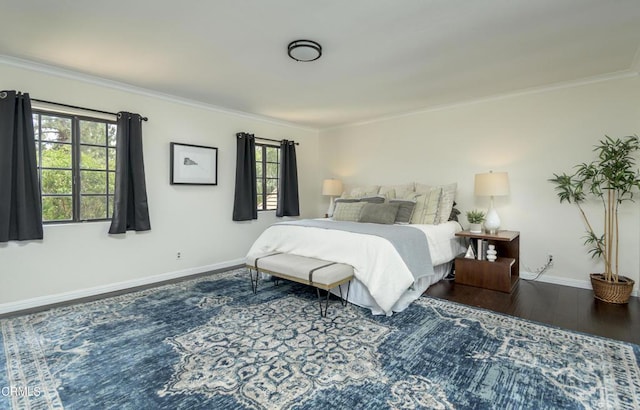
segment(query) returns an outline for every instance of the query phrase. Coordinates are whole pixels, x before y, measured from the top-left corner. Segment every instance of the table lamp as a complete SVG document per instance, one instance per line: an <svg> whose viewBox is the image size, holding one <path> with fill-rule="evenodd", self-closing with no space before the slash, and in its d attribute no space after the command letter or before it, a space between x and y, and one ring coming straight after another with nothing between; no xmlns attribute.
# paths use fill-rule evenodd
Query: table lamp
<svg viewBox="0 0 640 410"><path fill-rule="evenodd" d="M341 195L343 190L343 186L341 181L336 179L324 179L322 187L322 195L330 196L330 203L329 207L327 211L327 216L330 217L333 215L334 203L334 197Z"/></svg>
<svg viewBox="0 0 640 410"><path fill-rule="evenodd" d="M475 185L474 192L476 196L489 196L491 199L490 207L487 213L484 224L485 228L489 234L496 234L500 225L500 219L494 207L494 196L505 196L509 194L508 172L495 172L491 171L488 173L475 174Z"/></svg>

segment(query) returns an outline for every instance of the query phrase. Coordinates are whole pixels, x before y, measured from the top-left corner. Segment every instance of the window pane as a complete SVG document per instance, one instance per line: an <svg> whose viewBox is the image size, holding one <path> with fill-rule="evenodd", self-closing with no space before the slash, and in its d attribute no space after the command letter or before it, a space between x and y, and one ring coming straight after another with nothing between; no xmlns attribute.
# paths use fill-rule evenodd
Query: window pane
<svg viewBox="0 0 640 410"><path fill-rule="evenodd" d="M256 182L257 187L257 191L258 195L261 195L263 191L263 182L261 178L258 178Z"/></svg>
<svg viewBox="0 0 640 410"><path fill-rule="evenodd" d="M80 220L99 219L106 219L107 215L106 212L107 200L107 196L81 196L80 201Z"/></svg>
<svg viewBox="0 0 640 410"><path fill-rule="evenodd" d="M115 172L108 172L107 176L108 178L108 193L110 194L114 194L115 192L115 182L116 176Z"/></svg>
<svg viewBox="0 0 640 410"><path fill-rule="evenodd" d="M256 145L255 149L256 153L256 161L257 163L262 162L262 155L263 147L261 146Z"/></svg>
<svg viewBox="0 0 640 410"><path fill-rule="evenodd" d="M116 150L113 148L109 148L108 151L108 169L111 170L115 171L116 169Z"/></svg>
<svg viewBox="0 0 640 410"><path fill-rule="evenodd" d="M80 142L84 144L106 145L106 124L101 122L88 121L84 120L79 120L80 132Z"/></svg>
<svg viewBox="0 0 640 410"><path fill-rule="evenodd" d="M277 191L273 190L268 194L266 196L266 209L270 210L278 208L277 207Z"/></svg>
<svg viewBox="0 0 640 410"><path fill-rule="evenodd" d="M81 171L80 176L81 180L80 185L81 187L80 192L83 194L106 194L107 185L106 184L106 179L107 173L99 171Z"/></svg>
<svg viewBox="0 0 640 410"><path fill-rule="evenodd" d="M53 197L49 196L45 196L42 198L43 214L43 221L51 221L72 220L72 200L71 196Z"/></svg>
<svg viewBox="0 0 640 410"><path fill-rule="evenodd" d="M266 160L270 162L278 162L279 160L278 158L279 148L272 147L268 147L266 148L267 154L267 158Z"/></svg>
<svg viewBox="0 0 640 410"><path fill-rule="evenodd" d="M278 176L278 172L279 164L275 163L267 163L266 165L266 169L267 173L266 177L271 178L277 178Z"/></svg>
<svg viewBox="0 0 640 410"><path fill-rule="evenodd" d="M72 169L72 148L70 144L48 143L42 143L42 166L45 168L61 168Z"/></svg>
<svg viewBox="0 0 640 410"><path fill-rule="evenodd" d="M72 171L54 170L43 169L41 178L42 192L44 194L72 194Z"/></svg>
<svg viewBox="0 0 640 410"><path fill-rule="evenodd" d="M40 154L39 150L40 148L40 144L36 139L35 144L36 162L37 167L39 168L40 166Z"/></svg>
<svg viewBox="0 0 640 410"><path fill-rule="evenodd" d="M41 115L41 137L43 141L61 142L65 142L69 143L72 142L72 120L68 118L64 118L53 116Z"/></svg>
<svg viewBox="0 0 640 410"><path fill-rule="evenodd" d="M258 162L256 164L256 175L259 179L260 178L263 176L262 173L262 163Z"/></svg>
<svg viewBox="0 0 640 410"><path fill-rule="evenodd" d="M115 147L117 143L117 126L114 124L108 124L107 127L107 131L108 145L111 146Z"/></svg>
<svg viewBox="0 0 640 410"><path fill-rule="evenodd" d="M80 150L80 169L106 169L106 157L107 153L105 148L89 146L81 145Z"/></svg>
<svg viewBox="0 0 640 410"><path fill-rule="evenodd" d="M34 136L37 141L39 138L39 114L32 114L34 131Z"/></svg>
<svg viewBox="0 0 640 410"><path fill-rule="evenodd" d="M266 184L267 194L270 194L277 193L277 183L278 183L277 179L266 179Z"/></svg>

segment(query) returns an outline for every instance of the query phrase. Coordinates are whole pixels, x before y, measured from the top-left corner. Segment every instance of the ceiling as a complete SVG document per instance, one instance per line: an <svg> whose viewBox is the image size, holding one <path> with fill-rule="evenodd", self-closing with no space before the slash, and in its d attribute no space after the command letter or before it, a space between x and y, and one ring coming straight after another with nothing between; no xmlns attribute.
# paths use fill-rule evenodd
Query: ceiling
<svg viewBox="0 0 640 410"><path fill-rule="evenodd" d="M333 0L213 0L152 1L134 0L87 1L1 0L0 55L28 60L226 109L244 112L318 129L364 121L582 79L640 70L640 0ZM313 39L323 46L323 56L313 63L296 62L287 56L287 43L297 39Z"/></svg>

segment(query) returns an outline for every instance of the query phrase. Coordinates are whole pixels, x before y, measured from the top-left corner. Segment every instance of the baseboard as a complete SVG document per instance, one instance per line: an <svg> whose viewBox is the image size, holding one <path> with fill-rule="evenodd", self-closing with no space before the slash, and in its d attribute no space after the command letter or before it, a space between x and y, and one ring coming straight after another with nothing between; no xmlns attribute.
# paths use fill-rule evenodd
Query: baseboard
<svg viewBox="0 0 640 410"><path fill-rule="evenodd" d="M240 265L245 264L245 258L241 258L210 265L197 267L140 278L121 282L68 292L44 296L13 302L0 304L0 315L45 306L58 304L84 298L125 290L142 286L152 285L166 281L190 276L212 271L221 270Z"/></svg>
<svg viewBox="0 0 640 410"><path fill-rule="evenodd" d="M555 284L579 288L592 290L591 284L589 280L580 280L560 277L556 276L548 275L543 274L536 280L542 282ZM534 279L537 275L534 273L521 271L519 276L523 279L530 280ZM631 295L635 297L639 297L638 285L637 283Z"/></svg>

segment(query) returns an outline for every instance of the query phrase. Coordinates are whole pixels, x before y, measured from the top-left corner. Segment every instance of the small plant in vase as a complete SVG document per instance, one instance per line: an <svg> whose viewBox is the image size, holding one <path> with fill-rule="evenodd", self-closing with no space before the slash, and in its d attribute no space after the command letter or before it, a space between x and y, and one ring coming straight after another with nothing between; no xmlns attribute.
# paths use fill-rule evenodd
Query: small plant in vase
<svg viewBox="0 0 640 410"><path fill-rule="evenodd" d="M482 233L482 224L485 219L485 212L478 210L467 211L466 215L469 223L470 223L469 230L472 233Z"/></svg>

